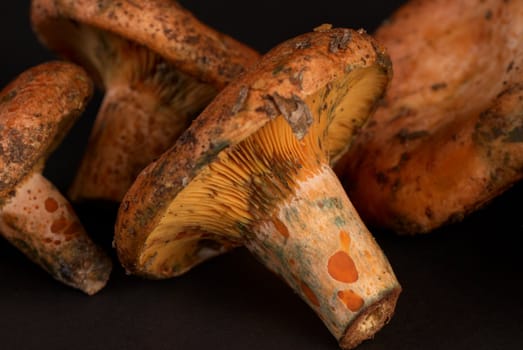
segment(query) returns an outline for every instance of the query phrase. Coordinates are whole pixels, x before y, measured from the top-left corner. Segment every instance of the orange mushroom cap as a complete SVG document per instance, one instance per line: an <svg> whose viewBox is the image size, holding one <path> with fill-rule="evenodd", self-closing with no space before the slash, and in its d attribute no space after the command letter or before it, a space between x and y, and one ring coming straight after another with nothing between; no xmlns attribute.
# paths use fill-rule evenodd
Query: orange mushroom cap
<svg viewBox="0 0 523 350"><path fill-rule="evenodd" d="M86 0L32 0L32 24L37 35L46 46L85 67L98 85L105 90L104 99L92 131L88 147L70 191L72 199L88 198L120 201L138 173L149 163L170 147L190 122L228 82L257 60L259 56L255 51L227 36L216 31L202 23L175 1L167 0L129 1L125 2Z"/></svg>
<svg viewBox="0 0 523 350"><path fill-rule="evenodd" d="M521 116L523 109L523 1L428 0L408 2L376 31L376 39L387 48L393 62L395 74L384 100L358 138L346 158L347 162L338 164L336 170L343 178L350 197L366 222L371 225L383 227L410 234L428 232L444 224L460 220L467 214L479 208L523 177L523 120Z"/></svg>

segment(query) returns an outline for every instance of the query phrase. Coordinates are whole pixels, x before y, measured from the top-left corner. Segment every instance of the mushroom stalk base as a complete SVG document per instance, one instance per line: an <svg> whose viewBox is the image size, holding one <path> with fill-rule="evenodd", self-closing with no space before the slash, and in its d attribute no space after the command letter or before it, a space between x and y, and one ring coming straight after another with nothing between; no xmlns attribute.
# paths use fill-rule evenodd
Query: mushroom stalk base
<svg viewBox="0 0 523 350"><path fill-rule="evenodd" d="M94 294L104 287L109 277L112 263L108 256L90 240L67 200L60 194L56 188L39 173L35 173L25 180L18 188L11 198L6 201L0 210L0 231L5 238L34 262L39 265L56 279L70 286L81 290L90 295Z"/></svg>
<svg viewBox="0 0 523 350"><path fill-rule="evenodd" d="M313 308L339 342L342 347L348 349L373 336L392 316L401 288L385 256L359 217L332 170L324 164L317 174L298 181L296 189L293 194L277 205L271 217L257 221L252 227L252 236L245 237L246 245L266 266L279 275Z"/></svg>

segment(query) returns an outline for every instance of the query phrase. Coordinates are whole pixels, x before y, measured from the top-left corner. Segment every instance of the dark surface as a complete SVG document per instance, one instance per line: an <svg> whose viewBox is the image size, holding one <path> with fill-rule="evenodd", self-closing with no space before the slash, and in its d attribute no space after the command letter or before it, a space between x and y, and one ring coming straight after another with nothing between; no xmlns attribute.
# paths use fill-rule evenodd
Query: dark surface
<svg viewBox="0 0 523 350"><path fill-rule="evenodd" d="M94 297L88 297L56 282L4 241L0 239L0 349L337 349L337 343L313 312L287 287L242 249L204 264L182 278L163 281L146 281L126 275L116 266L108 286ZM521 184L463 222L422 237L398 237L386 232L376 232L377 239L390 260L404 289L394 318L374 339L361 345L358 349L488 349L519 350L523 348L523 263L521 251L523 244L523 216L520 211L523 188ZM401 1L321 1L305 5L298 1L206 1L183 1L202 20L262 51L290 37L306 31L324 22L372 31ZM23 70L53 57L36 40L30 29L27 13L28 1L0 3L0 40L2 47L0 81L2 86ZM66 141L50 160L46 173L63 191L68 187L84 146L99 100L98 95ZM114 255L111 246L112 225L115 212L113 208L85 205L76 206L83 222L95 239Z"/></svg>

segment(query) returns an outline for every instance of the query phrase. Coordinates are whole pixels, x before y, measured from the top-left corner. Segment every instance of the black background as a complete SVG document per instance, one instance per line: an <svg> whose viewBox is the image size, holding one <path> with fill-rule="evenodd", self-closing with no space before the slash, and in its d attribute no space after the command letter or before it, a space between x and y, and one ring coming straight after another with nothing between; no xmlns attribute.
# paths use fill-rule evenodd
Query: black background
<svg viewBox="0 0 523 350"><path fill-rule="evenodd" d="M336 341L315 315L293 292L242 249L204 264L181 278L163 281L147 281L125 275L117 265L107 287L94 297L88 297L55 281L6 242L0 239L0 349L298 349L337 349ZM373 340L363 343L358 349L523 349L523 265L521 251L523 247L523 215L520 208L523 188L520 184L461 223L443 228L429 235L414 237L398 237L391 233L374 230L378 241L389 258L404 289L394 318ZM302 2L293 0L237 1L228 0L216 1L201 0L181 2L203 21L263 52L280 42L326 22L339 26L374 30L402 1L383 0ZM23 70L55 57L36 41L30 27L28 13L29 1L6 1L0 3L0 82L3 86ZM84 116L48 162L46 174L63 192L68 188L82 152L101 96L97 92ZM114 256L111 244L115 209L84 204L75 206L84 224L96 241Z"/></svg>

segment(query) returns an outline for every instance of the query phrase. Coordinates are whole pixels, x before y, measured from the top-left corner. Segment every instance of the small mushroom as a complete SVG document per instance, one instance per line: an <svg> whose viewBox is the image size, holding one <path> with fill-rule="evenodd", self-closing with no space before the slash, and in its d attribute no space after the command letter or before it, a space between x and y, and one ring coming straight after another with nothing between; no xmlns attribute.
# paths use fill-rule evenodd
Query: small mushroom
<svg viewBox="0 0 523 350"><path fill-rule="evenodd" d="M390 76L390 62L382 50L366 34L346 29L324 29L300 36L273 49L252 69L225 88L182 135L174 146L141 173L121 204L117 220L115 242L120 260L129 272L151 278L165 278L182 274L195 265L235 246L244 245L270 269L282 277L319 315L344 348L351 348L378 331L392 317L400 287L386 258L359 218L329 164L329 160L338 158L347 149L353 133L366 119L386 87Z"/></svg>
<svg viewBox="0 0 523 350"><path fill-rule="evenodd" d="M0 92L0 233L10 242L59 281L78 289L90 295L100 290L107 282L111 269L111 262L108 256L90 240L69 203L49 181L41 174L47 157L61 141L83 110L92 92L91 81L82 69L69 63L51 62L34 67L23 73Z"/></svg>
<svg viewBox="0 0 523 350"><path fill-rule="evenodd" d="M395 74L384 101L363 130L347 158L348 164L339 163L336 172L343 175L349 195L366 223L412 234L430 231L444 224L462 219L465 215L482 206L523 177L523 1L471 0L420 0L409 2L377 31L376 37L387 49L391 56Z"/></svg>
<svg viewBox="0 0 523 350"><path fill-rule="evenodd" d="M170 147L191 121L229 81L258 59L256 52L234 40L204 25L175 1L167 0L129 1L67 0L32 0L32 24L40 40L50 48L86 68L98 85L105 90L105 95L93 128L86 152L70 191L71 199L101 199L119 202L139 172L149 163Z"/></svg>

